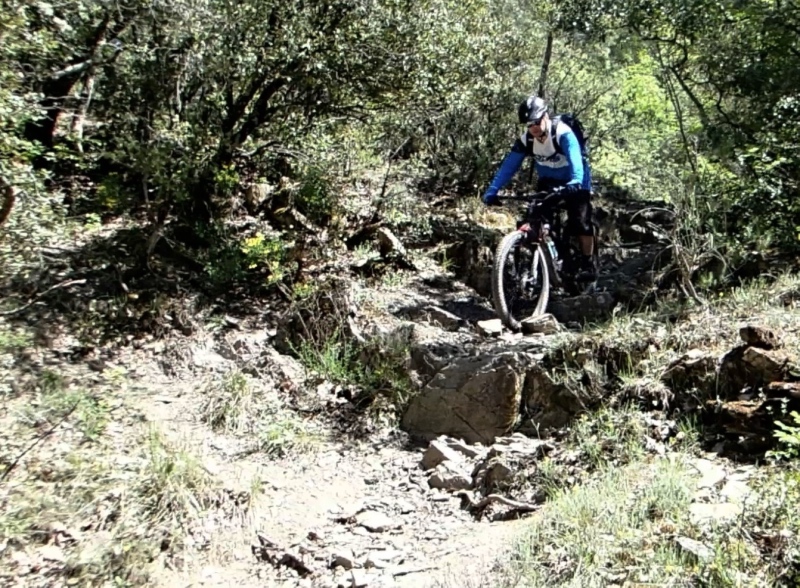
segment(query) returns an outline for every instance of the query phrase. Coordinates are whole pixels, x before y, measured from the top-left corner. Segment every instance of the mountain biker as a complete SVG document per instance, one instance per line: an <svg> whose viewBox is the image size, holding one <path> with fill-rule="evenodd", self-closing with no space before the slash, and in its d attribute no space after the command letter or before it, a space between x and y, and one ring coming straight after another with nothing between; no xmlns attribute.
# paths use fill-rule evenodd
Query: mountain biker
<svg viewBox="0 0 800 588"><path fill-rule="evenodd" d="M559 199L548 198L548 202L562 200L568 215L567 230L569 235L577 236L582 254L578 279L584 281L593 281L597 274L593 258L594 237L591 198L591 171L581 152L581 147L575 133L564 121L549 116L546 103L542 98L532 95L520 103L518 109L519 122L526 127L503 161L493 180L483 195L483 202L487 205L500 205L498 194L518 171L527 155L531 155L534 159L538 178L536 191L558 192Z"/></svg>

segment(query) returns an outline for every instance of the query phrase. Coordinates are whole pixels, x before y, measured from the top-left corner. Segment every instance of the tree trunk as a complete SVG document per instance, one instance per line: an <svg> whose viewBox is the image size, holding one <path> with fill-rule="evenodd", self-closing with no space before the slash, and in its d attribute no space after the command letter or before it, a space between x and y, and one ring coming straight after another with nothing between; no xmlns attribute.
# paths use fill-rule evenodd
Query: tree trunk
<svg viewBox="0 0 800 588"><path fill-rule="evenodd" d="M2 189L3 199L2 207L0 207L0 227L2 227L9 217L16 200L17 192L14 187L8 184L0 177L0 189Z"/></svg>
<svg viewBox="0 0 800 588"><path fill-rule="evenodd" d="M45 116L37 121L31 121L26 126L25 136L28 140L39 143L49 148L53 148L55 132L62 110L63 99L71 93L77 78L68 76L57 79L51 79L44 83L43 92L45 97L40 103L45 112Z"/></svg>
<svg viewBox="0 0 800 588"><path fill-rule="evenodd" d="M82 144L84 124L89 105L92 99L95 82L95 77L94 68L91 68L87 73L83 83L80 99L80 103L76 111L73 116L70 132L75 140L77 150L83 154L83 144Z"/></svg>
<svg viewBox="0 0 800 588"><path fill-rule="evenodd" d="M40 104L47 114L40 121L29 122L26 126L25 135L28 140L41 143L49 148L53 147L55 132L59 118L63 112L64 102L71 93L76 83L83 78L87 79L92 78L94 69L98 64L98 55L100 48L106 44L107 39L119 36L139 15L137 11L119 13L119 9L110 9L95 29L87 37L81 57L70 60L69 65L51 75L42 85L43 98ZM106 64L111 63L119 56L120 50L116 50L111 58L103 62ZM112 18L118 20L112 23Z"/></svg>
<svg viewBox="0 0 800 588"><path fill-rule="evenodd" d="M541 98L545 100L545 93L547 78L552 56L553 36L552 28L548 33L544 55L540 73L539 83L537 95Z"/></svg>

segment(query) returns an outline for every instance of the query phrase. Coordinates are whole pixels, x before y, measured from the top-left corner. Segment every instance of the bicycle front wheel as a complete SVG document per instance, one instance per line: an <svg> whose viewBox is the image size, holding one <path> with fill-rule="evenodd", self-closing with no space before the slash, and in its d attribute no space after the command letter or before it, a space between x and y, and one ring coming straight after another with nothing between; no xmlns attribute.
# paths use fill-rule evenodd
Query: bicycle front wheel
<svg viewBox="0 0 800 588"><path fill-rule="evenodd" d="M515 332L520 331L522 319L543 314L546 310L549 299L550 279L546 261L545 252L540 244L530 244L525 241L525 235L519 230L505 236L496 251L492 276L492 289L495 311L505 326Z"/></svg>

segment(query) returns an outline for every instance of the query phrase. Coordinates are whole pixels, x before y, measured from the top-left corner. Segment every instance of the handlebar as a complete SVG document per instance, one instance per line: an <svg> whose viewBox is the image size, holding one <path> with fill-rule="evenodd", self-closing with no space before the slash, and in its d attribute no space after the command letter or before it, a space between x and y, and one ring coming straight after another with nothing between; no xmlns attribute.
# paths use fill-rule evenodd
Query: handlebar
<svg viewBox="0 0 800 588"><path fill-rule="evenodd" d="M532 202L539 200L544 200L548 196L558 192L544 191L539 192L535 192L526 194L520 196L514 195L499 195L497 196L499 200L515 201Z"/></svg>
<svg viewBox="0 0 800 588"><path fill-rule="evenodd" d="M564 197L563 189L559 188L554 190L535 192L526 194L519 196L497 196L501 203L503 200L510 201L519 201L529 203L529 209L532 207L556 208L562 205Z"/></svg>

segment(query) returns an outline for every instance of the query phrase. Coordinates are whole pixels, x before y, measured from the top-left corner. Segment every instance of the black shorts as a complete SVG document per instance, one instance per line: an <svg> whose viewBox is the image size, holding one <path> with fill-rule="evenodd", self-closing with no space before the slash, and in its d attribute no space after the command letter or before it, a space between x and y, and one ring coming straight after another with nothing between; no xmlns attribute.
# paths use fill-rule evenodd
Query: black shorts
<svg viewBox="0 0 800 588"><path fill-rule="evenodd" d="M575 236L594 236L593 223L593 211L591 201L591 193L587 190L581 190L565 197L563 206L567 212L567 222L566 229L569 234ZM537 182L536 191L551 191L565 184L548 178L540 178Z"/></svg>

